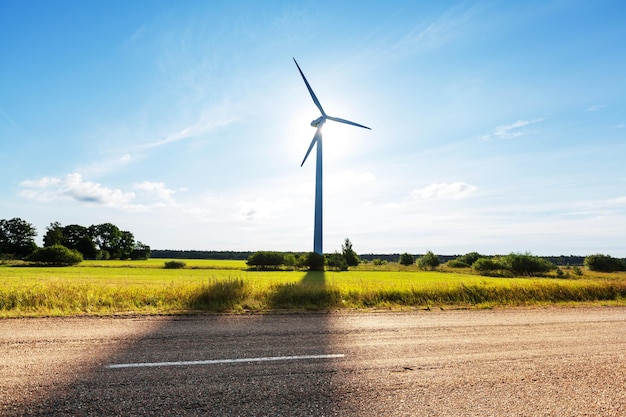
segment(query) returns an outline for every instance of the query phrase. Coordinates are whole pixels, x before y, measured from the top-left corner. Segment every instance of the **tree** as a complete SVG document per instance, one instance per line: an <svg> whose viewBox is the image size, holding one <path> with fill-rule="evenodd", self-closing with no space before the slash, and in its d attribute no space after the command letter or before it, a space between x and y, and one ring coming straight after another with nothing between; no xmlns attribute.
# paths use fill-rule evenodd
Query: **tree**
<svg viewBox="0 0 626 417"><path fill-rule="evenodd" d="M284 261L283 254L279 252L265 251L258 251L253 254L249 257L247 261L247 265L258 270L275 270L280 268Z"/></svg>
<svg viewBox="0 0 626 417"><path fill-rule="evenodd" d="M296 268L297 263L297 259L295 254L291 253L285 253L283 257L283 263L287 268L292 270Z"/></svg>
<svg viewBox="0 0 626 417"><path fill-rule="evenodd" d="M414 257L410 254L408 253L404 253L400 255L399 259L399 263L402 265L406 266L411 265L415 262Z"/></svg>
<svg viewBox="0 0 626 417"><path fill-rule="evenodd" d="M308 252L303 255L302 265L309 268L309 270L315 270L324 271L325 259L324 255L313 252Z"/></svg>
<svg viewBox="0 0 626 417"><path fill-rule="evenodd" d="M425 255L421 257L417 260L417 264L420 269L427 270L432 270L437 268L441 264L439 257L429 250Z"/></svg>
<svg viewBox="0 0 626 417"><path fill-rule="evenodd" d="M10 255L19 258L25 257L32 253L37 247L34 239L37 234L35 228L29 223L19 218L15 218L8 220L0 219L0 255Z"/></svg>
<svg viewBox="0 0 626 417"><path fill-rule="evenodd" d="M88 236L84 236L76 243L75 249L82 253L84 258L93 260L98 258L98 251L92 239Z"/></svg>
<svg viewBox="0 0 626 417"><path fill-rule="evenodd" d="M344 271L348 270L348 265L346 261L345 256L335 251L335 252L327 256L326 260L328 267L334 270L340 271Z"/></svg>
<svg viewBox="0 0 626 417"><path fill-rule="evenodd" d="M35 262L50 266L71 266L80 263L83 259L81 253L76 250L67 248L61 245L54 245L46 247L40 248L36 250L26 258L29 261Z"/></svg>
<svg viewBox="0 0 626 417"><path fill-rule="evenodd" d="M484 257L478 259L472 264L472 268L477 272L482 275L492 275L497 271L503 269L503 266L499 263L497 259L493 259Z"/></svg>
<svg viewBox="0 0 626 417"><path fill-rule="evenodd" d="M626 263L620 259L614 258L608 255L598 254L594 254L586 257L584 261L585 266L592 271L603 272L610 272L621 271L626 270Z"/></svg>
<svg viewBox="0 0 626 417"><path fill-rule="evenodd" d="M137 241L132 251L130 257L133 260L146 260L151 257L150 256L151 254L151 250L150 246L146 245L141 242Z"/></svg>
<svg viewBox="0 0 626 417"><path fill-rule="evenodd" d="M468 265L468 266L472 266L474 262L479 259L484 257L484 256L476 252L471 252L457 258L456 260L464 263Z"/></svg>
<svg viewBox="0 0 626 417"><path fill-rule="evenodd" d="M93 241L88 228L77 224L71 224L62 228L63 240L63 245L70 249L76 249L83 255L84 259L96 259L97 255L97 249Z"/></svg>
<svg viewBox="0 0 626 417"><path fill-rule="evenodd" d="M135 247L135 242L134 237L132 233L127 231L121 231L121 235L119 241L118 251L120 259L126 259L131 258L131 255Z"/></svg>
<svg viewBox="0 0 626 417"><path fill-rule="evenodd" d="M55 245L64 245L64 239L63 228L59 222L53 222L46 228L46 232L43 238L43 247L49 247Z"/></svg>
<svg viewBox="0 0 626 417"><path fill-rule="evenodd" d="M517 276L531 276L544 274L554 269L555 265L548 261L528 253L521 254L519 253L512 253L500 259L500 262L505 269L508 270Z"/></svg>
<svg viewBox="0 0 626 417"><path fill-rule="evenodd" d="M77 249L78 244L82 239L87 238L91 241L91 236L87 227L75 224L71 224L66 226L62 228L63 240L63 245L71 249Z"/></svg>
<svg viewBox="0 0 626 417"><path fill-rule="evenodd" d="M89 227L89 231L94 242L99 251L107 251L112 259L119 259L122 255L120 244L122 237L122 233L118 227L111 223L104 223L97 225L93 225Z"/></svg>
<svg viewBox="0 0 626 417"><path fill-rule="evenodd" d="M352 244L348 238L346 238L344 243L342 246L342 254L345 259L348 266L356 266L360 263L360 259L356 253L352 248Z"/></svg>

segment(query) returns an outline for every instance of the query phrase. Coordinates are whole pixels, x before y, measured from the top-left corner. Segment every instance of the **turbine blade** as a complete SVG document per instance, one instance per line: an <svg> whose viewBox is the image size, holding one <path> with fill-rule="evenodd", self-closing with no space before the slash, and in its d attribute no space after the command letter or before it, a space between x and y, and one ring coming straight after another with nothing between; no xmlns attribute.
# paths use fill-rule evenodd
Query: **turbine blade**
<svg viewBox="0 0 626 417"><path fill-rule="evenodd" d="M312 98L315 104L318 108L323 116L327 115L326 114L323 109L320 103L308 82L305 76L299 66L296 60L293 58L296 65L303 79Z"/></svg>
<svg viewBox="0 0 626 417"><path fill-rule="evenodd" d="M317 142L319 137L321 136L321 126L319 126L316 131L316 132L312 141L301 164L301 168L310 154L313 147Z"/></svg>
<svg viewBox="0 0 626 417"><path fill-rule="evenodd" d="M371 128L365 126L360 124L343 119L329 116L326 117L326 118L333 121L346 124L355 126L371 130Z"/></svg>

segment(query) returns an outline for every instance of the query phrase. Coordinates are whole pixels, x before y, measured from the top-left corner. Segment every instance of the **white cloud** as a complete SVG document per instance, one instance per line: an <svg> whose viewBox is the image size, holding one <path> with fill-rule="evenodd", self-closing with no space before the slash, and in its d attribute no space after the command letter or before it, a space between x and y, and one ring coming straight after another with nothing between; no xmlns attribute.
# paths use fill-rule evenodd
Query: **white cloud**
<svg viewBox="0 0 626 417"><path fill-rule="evenodd" d="M43 201L50 201L62 198L69 198L80 202L113 207L128 207L130 202L135 198L134 192L124 192L118 189L112 189L93 182L83 180L81 175L77 173L72 173L63 178L55 178L45 177L39 180L33 181L24 181L20 184L27 189L20 193L20 195L27 198Z"/></svg>
<svg viewBox="0 0 626 417"><path fill-rule="evenodd" d="M544 120L542 117L537 119L529 120L519 120L511 124L507 125L502 125L495 127L492 133L482 136L481 139L486 141L491 139L491 137L495 137L499 139L511 139L523 136L529 133L529 131L522 129L532 124L538 123Z"/></svg>
<svg viewBox="0 0 626 417"><path fill-rule="evenodd" d="M412 199L447 199L458 200L466 198L478 189L476 186L462 182L455 182L451 183L434 183L422 188L413 190L410 195Z"/></svg>
<svg viewBox="0 0 626 417"><path fill-rule="evenodd" d="M173 198L172 196L176 191L167 188L163 182L155 182L146 181L134 185L134 189L143 191L150 195L154 196L158 199L167 202L173 202Z"/></svg>

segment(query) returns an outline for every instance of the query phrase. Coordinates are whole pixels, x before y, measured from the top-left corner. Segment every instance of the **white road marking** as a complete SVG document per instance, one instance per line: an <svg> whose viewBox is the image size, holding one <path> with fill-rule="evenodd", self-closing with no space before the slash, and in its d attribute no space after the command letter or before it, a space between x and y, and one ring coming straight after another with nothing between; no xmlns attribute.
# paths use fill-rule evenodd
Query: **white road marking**
<svg viewBox="0 0 626 417"><path fill-rule="evenodd" d="M116 364L109 365L105 368L112 369L128 368L151 367L180 366L206 365L219 364L245 363L277 361L299 360L322 359L332 359L345 357L345 354L323 354L321 355L311 355L289 356L266 357L250 358L227 359L192 361L166 362L140 363Z"/></svg>

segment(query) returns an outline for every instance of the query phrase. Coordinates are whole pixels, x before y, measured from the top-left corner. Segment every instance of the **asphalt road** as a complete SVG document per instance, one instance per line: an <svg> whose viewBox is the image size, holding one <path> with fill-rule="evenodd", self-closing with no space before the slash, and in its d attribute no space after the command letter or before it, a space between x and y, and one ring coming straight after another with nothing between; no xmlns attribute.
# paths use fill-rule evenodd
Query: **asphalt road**
<svg viewBox="0 0 626 417"><path fill-rule="evenodd" d="M34 415L205 416L593 416L626 416L626 308L550 308L482 311L441 311L402 313L351 313L230 316L12 319L0 320L0 416Z"/></svg>

